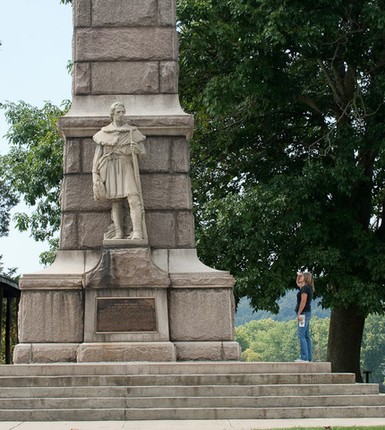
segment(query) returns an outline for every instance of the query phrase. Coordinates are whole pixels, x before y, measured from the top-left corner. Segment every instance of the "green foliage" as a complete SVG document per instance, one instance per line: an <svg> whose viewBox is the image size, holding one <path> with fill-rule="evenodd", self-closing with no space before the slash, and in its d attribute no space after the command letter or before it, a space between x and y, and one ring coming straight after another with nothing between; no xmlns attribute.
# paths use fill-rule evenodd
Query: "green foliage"
<svg viewBox="0 0 385 430"><path fill-rule="evenodd" d="M380 315L371 315L366 319L361 354L361 365L363 370L367 370L372 372L370 376L370 382L385 383L385 341L384 343L385 335L385 317Z"/></svg>
<svg viewBox="0 0 385 430"><path fill-rule="evenodd" d="M291 362L299 357L299 343L297 335L297 323L295 319L290 321L282 322L275 321L271 319L252 321L236 328L236 339L240 344L242 351L241 359L245 361L286 362ZM311 331L314 361L326 361L327 343L329 320L328 318L320 319L314 316L311 321Z"/></svg>
<svg viewBox="0 0 385 430"><path fill-rule="evenodd" d="M236 0L178 0L178 29L180 33L180 91L184 108L195 115L196 129L191 148L193 190L197 224L197 244L200 256L207 265L230 270L236 276L236 297L248 296L254 308L277 312L277 300L293 287L296 270L302 266L312 269L317 276L317 293L326 307L358 305L360 313L383 312L385 297L385 217L384 204L385 182L384 166L385 94L385 6L383 1L338 2L325 0L314 3L303 0Z"/></svg>
<svg viewBox="0 0 385 430"><path fill-rule="evenodd" d="M7 235L9 231L10 219L10 212L12 208L16 205L18 201L15 193L10 183L4 177L4 170L5 166L0 163L0 237Z"/></svg>
<svg viewBox="0 0 385 430"><path fill-rule="evenodd" d="M1 177L26 204L33 209L32 214L22 213L17 213L15 217L17 228L21 231L30 230L33 238L38 241L49 240L54 246L55 236L60 224L60 205L59 198L61 177L62 179L63 142L58 133L56 126L58 117L65 114L69 106L69 102L63 103L62 108L56 107L47 101L41 109L22 102L16 103L7 102L0 106L5 110L5 116L10 128L6 136L9 143L9 153L0 157L0 163L3 167Z"/></svg>

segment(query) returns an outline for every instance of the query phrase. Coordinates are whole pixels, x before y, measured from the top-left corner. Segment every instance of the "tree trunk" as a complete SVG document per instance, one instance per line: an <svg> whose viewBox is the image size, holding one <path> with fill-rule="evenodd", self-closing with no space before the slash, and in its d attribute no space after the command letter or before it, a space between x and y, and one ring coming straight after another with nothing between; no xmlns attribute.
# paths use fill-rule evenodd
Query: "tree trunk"
<svg viewBox="0 0 385 430"><path fill-rule="evenodd" d="M359 314L356 306L352 305L347 308L337 307L332 309L330 322L328 343L327 360L331 362L332 372L347 372L356 373L356 382L362 382L362 377L360 369L360 354L363 332L365 321L365 317Z"/></svg>

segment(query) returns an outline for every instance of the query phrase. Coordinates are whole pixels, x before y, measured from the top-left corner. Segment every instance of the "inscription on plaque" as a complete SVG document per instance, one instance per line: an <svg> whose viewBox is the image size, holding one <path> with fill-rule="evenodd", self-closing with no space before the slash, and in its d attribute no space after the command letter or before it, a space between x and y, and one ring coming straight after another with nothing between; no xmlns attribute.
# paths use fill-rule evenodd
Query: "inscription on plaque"
<svg viewBox="0 0 385 430"><path fill-rule="evenodd" d="M96 331L105 333L112 332L142 332L157 331L155 304L155 298L97 298L97 316Z"/></svg>

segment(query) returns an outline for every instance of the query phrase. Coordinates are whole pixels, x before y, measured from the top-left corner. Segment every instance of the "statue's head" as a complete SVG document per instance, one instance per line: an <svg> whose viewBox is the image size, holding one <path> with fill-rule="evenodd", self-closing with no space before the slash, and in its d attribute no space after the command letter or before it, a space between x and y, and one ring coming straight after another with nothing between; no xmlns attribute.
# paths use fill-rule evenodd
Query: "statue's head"
<svg viewBox="0 0 385 430"><path fill-rule="evenodd" d="M126 112L124 104L121 102L116 102L112 104L110 108L110 117L112 121L114 119L115 112L119 109L123 109L124 113Z"/></svg>

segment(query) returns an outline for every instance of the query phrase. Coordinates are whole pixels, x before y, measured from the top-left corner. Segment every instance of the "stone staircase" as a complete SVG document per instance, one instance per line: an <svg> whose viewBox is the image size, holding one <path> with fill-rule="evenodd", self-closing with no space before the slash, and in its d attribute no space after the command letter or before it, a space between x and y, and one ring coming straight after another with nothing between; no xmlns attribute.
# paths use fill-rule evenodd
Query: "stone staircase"
<svg viewBox="0 0 385 430"><path fill-rule="evenodd" d="M6 365L0 366L0 421L82 421L119 420L248 419L385 417L385 395L379 394L378 384L355 384L353 374L331 373L330 363L260 363L216 362L134 363L114 363Z"/></svg>

